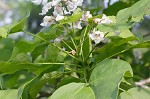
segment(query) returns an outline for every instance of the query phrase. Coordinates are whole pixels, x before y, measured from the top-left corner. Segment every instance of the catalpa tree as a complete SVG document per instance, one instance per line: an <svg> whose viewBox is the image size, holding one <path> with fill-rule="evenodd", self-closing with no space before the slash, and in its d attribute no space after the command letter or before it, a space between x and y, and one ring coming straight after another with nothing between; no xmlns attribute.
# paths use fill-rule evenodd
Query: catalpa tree
<svg viewBox="0 0 150 99"><path fill-rule="evenodd" d="M129 56L124 53L136 48L150 48L150 41L141 40L141 36L132 33L131 29L135 24L137 22L141 22L144 15L150 14L150 0L141 0L129 7L121 10L117 12L116 16L108 16L102 13L96 15L82 8L84 0L30 0L33 4L43 6L39 15L43 17L43 21L40 25L44 28L36 34L28 32L24 27L29 16L27 16L20 21L11 25L7 25L0 28L0 66L1 82L0 99L39 99L44 97L43 94L47 94L44 99L150 99L150 90L149 86L150 80L149 78L140 82L136 82L137 77L141 77L137 73L133 72L133 68L127 58L121 58ZM15 40L9 37L11 34L21 32L32 36L32 39L28 40L23 39ZM26 79L24 75L28 75Z"/></svg>

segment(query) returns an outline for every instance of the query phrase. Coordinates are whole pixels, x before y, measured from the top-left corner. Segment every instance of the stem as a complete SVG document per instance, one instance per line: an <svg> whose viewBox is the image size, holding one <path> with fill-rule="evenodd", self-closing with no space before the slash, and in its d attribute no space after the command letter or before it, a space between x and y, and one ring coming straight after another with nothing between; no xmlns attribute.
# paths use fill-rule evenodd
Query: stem
<svg viewBox="0 0 150 99"><path fill-rule="evenodd" d="M32 64L43 65L69 65L81 67L81 65L73 64L61 63L34 63Z"/></svg>
<svg viewBox="0 0 150 99"><path fill-rule="evenodd" d="M77 47L72 37L70 36L72 42L77 52Z"/></svg>
<svg viewBox="0 0 150 99"><path fill-rule="evenodd" d="M84 69L84 78L86 83L88 83L86 76L87 76L86 67L87 66L83 65Z"/></svg>
<svg viewBox="0 0 150 99"><path fill-rule="evenodd" d="M127 91L121 88L118 89L124 92L125 92Z"/></svg>
<svg viewBox="0 0 150 99"><path fill-rule="evenodd" d="M57 48L65 53L69 56L70 56L75 59L75 60L80 61L79 59L70 54L66 51L64 50L60 47L55 44L48 41L44 39L43 38L29 32L23 31L25 33L31 35L40 39L43 40L43 41L48 43Z"/></svg>
<svg viewBox="0 0 150 99"><path fill-rule="evenodd" d="M86 62L93 51L96 47L98 45L95 45L89 53L85 61Z"/></svg>

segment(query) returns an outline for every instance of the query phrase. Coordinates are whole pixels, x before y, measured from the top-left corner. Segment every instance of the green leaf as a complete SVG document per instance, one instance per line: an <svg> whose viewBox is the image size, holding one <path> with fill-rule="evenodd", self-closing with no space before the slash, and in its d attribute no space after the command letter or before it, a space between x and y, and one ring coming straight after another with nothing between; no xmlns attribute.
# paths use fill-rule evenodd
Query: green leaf
<svg viewBox="0 0 150 99"><path fill-rule="evenodd" d="M136 39L134 37L122 38L118 37L114 37L110 39L112 39L112 42L102 47L95 51L95 52L99 54L96 56L97 63L98 62L99 62L105 59L112 57L116 55L124 52L130 49L131 47L131 45L127 43L130 41L132 41Z"/></svg>
<svg viewBox="0 0 150 99"><path fill-rule="evenodd" d="M58 87L60 87L64 85L72 82L76 82L76 83L80 82L80 79L70 76L68 77L66 77L61 80L58 85Z"/></svg>
<svg viewBox="0 0 150 99"><path fill-rule="evenodd" d="M129 37L134 36L133 33L130 32L129 28L133 27L134 25L135 24L131 22L129 23L120 23L122 22L118 23L120 22L116 23L116 17L112 16L110 17L109 18L114 22L110 24L101 24L97 25L97 27L95 28L97 28L101 31L105 33L109 33L105 36L107 37L110 36L114 36L118 35L120 37L125 38ZM117 33L118 32L120 33Z"/></svg>
<svg viewBox="0 0 150 99"><path fill-rule="evenodd" d="M54 75L52 73L53 71L57 71L60 67L59 65L58 67L54 66L53 67L47 66L50 68L42 69L44 70L40 69L41 70L42 70L39 74L39 75L35 77L35 78L28 82L23 85L20 89L20 91L23 91L22 95L22 99L35 99L35 98L40 90L51 78L56 78L54 77L58 74Z"/></svg>
<svg viewBox="0 0 150 99"><path fill-rule="evenodd" d="M134 87L136 88L132 88L125 92L123 92L120 94L118 99L150 99L150 88L142 89L144 88L140 88Z"/></svg>
<svg viewBox="0 0 150 99"><path fill-rule="evenodd" d="M23 18L20 22L12 24L13 25L8 25L1 27L0 28L0 36L4 38L6 38L9 34L18 32L22 31L26 23L27 17Z"/></svg>
<svg viewBox="0 0 150 99"><path fill-rule="evenodd" d="M52 71L54 71L58 69L59 67L60 69L60 65L54 65L44 64L46 65L42 64L34 64L24 63L20 63L6 62L0 62L0 74L4 74L2 75L7 74L11 74L15 72L20 70L25 69L32 71L37 75L41 74L43 71L47 70L47 72Z"/></svg>
<svg viewBox="0 0 150 99"><path fill-rule="evenodd" d="M46 61L53 62L57 62L57 60L56 60L58 55L59 49L51 45L48 45L48 47L46 51Z"/></svg>
<svg viewBox="0 0 150 99"><path fill-rule="evenodd" d="M112 15L116 15L118 11L124 8L128 7L127 3L126 3L122 1L117 1L119 2L115 2L113 5L109 6L107 7L109 8L104 9L104 12L107 16L110 15L108 16Z"/></svg>
<svg viewBox="0 0 150 99"><path fill-rule="evenodd" d="M58 89L54 92L50 98L51 99L95 99L94 93L93 92L91 88L84 83L70 83L68 84L63 86Z"/></svg>
<svg viewBox="0 0 150 99"><path fill-rule="evenodd" d="M14 41L8 38L4 39L3 38L0 42L0 61L8 61L11 56L13 49L14 45Z"/></svg>
<svg viewBox="0 0 150 99"><path fill-rule="evenodd" d="M2 38L6 38L8 34L8 29L5 27L1 27L0 30L0 35Z"/></svg>
<svg viewBox="0 0 150 99"><path fill-rule="evenodd" d="M26 23L27 17L23 18L20 22L16 23L9 27L9 34L18 32L22 31Z"/></svg>
<svg viewBox="0 0 150 99"><path fill-rule="evenodd" d="M9 98L13 99L17 99L18 91L17 89L9 89L7 90L0 90L0 99L11 99Z"/></svg>
<svg viewBox="0 0 150 99"><path fill-rule="evenodd" d="M126 62L122 60L114 59L109 59L105 60L95 65L95 67L93 71L92 72L90 79L90 83L93 90L96 96L96 99L116 99L118 95L119 86L122 79L123 75L126 77L131 77L133 74L132 69L129 63Z"/></svg>
<svg viewBox="0 0 150 99"><path fill-rule="evenodd" d="M15 45L18 49L19 51L25 53L34 51L34 50L37 45L39 43L32 40L28 41L24 40L22 40L18 41Z"/></svg>
<svg viewBox="0 0 150 99"><path fill-rule="evenodd" d="M136 3L132 6L128 8L124 8L126 9L120 10L117 14L117 23L127 23L129 21L139 22L142 18L143 20L143 16L146 14L150 14L150 8L149 4L150 6L150 1L148 0L140 0L140 1Z"/></svg>

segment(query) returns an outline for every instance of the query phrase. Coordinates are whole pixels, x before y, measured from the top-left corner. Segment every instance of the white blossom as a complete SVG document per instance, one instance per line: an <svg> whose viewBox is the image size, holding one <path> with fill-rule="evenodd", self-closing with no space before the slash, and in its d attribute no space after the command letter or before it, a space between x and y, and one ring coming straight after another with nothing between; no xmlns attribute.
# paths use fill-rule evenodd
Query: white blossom
<svg viewBox="0 0 150 99"><path fill-rule="evenodd" d="M99 18L95 18L93 19L94 23L99 24L100 23L102 19Z"/></svg>
<svg viewBox="0 0 150 99"><path fill-rule="evenodd" d="M53 15L56 16L59 14L60 15L64 15L63 12L63 7L60 5L56 5L54 8L54 10Z"/></svg>
<svg viewBox="0 0 150 99"><path fill-rule="evenodd" d="M43 23L39 24L42 26L49 26L54 23L55 23L55 17L51 16L45 16L43 19Z"/></svg>
<svg viewBox="0 0 150 99"><path fill-rule="evenodd" d="M94 23L99 24L109 24L113 22L113 21L108 18L104 13L102 17L103 18L97 18L93 19Z"/></svg>
<svg viewBox="0 0 150 99"><path fill-rule="evenodd" d="M47 0L43 0L42 3L44 5L49 1Z"/></svg>
<svg viewBox="0 0 150 99"><path fill-rule="evenodd" d="M93 41L97 44L101 42L103 39L104 41L104 33L100 31L95 31L95 28L92 32L92 34L89 34L89 37L93 40L95 40Z"/></svg>
<svg viewBox="0 0 150 99"><path fill-rule="evenodd" d="M82 29L81 25L81 21L78 21L74 23L73 26L74 29Z"/></svg>
<svg viewBox="0 0 150 99"><path fill-rule="evenodd" d="M83 15L82 14L82 19L83 21L87 21L89 20L87 19L92 17L92 14L90 14L90 11L85 11Z"/></svg>
<svg viewBox="0 0 150 99"><path fill-rule="evenodd" d="M52 6L54 6L58 5L61 1L62 0L53 0L52 2Z"/></svg>
<svg viewBox="0 0 150 99"><path fill-rule="evenodd" d="M102 19L100 23L104 24L108 24L112 23L112 19L111 21L105 14L103 14Z"/></svg>
<svg viewBox="0 0 150 99"><path fill-rule="evenodd" d="M58 38L56 38L54 41L55 44L58 44L62 41Z"/></svg>
<svg viewBox="0 0 150 99"><path fill-rule="evenodd" d="M52 2L49 2L45 4L42 9L42 13L39 14L41 15L45 15L52 7Z"/></svg>
<svg viewBox="0 0 150 99"><path fill-rule="evenodd" d="M64 19L64 16L62 16L58 14L56 18L54 19L57 21Z"/></svg>
<svg viewBox="0 0 150 99"><path fill-rule="evenodd" d="M67 7L68 12L69 10L68 14L70 12L74 12L76 10L78 6L82 6L83 0L71 0L67 2L66 1Z"/></svg>
<svg viewBox="0 0 150 99"><path fill-rule="evenodd" d="M64 17L68 14L70 14L76 10L78 6L82 6L83 0L53 0L50 2L47 1L49 0L32 0L32 2L36 4L41 4L42 2L43 6L42 11L40 14L41 15L45 15L50 9L54 8L53 15L51 16L45 16L42 23L41 22L41 26L48 26L56 22L57 21L64 19ZM74 26L70 25L74 28L81 29L82 29L81 25L81 21L77 21L79 22L76 22L72 25ZM92 17L92 16L89 11L87 11L84 16L83 16L86 21L87 19L88 18Z"/></svg>

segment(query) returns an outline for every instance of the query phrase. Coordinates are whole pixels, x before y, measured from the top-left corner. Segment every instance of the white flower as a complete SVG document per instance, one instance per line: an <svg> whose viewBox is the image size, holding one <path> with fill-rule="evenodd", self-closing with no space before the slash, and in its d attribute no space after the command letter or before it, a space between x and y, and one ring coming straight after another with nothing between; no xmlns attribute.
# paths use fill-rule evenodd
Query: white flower
<svg viewBox="0 0 150 99"><path fill-rule="evenodd" d="M67 10L70 12L74 12L77 8L78 6L82 6L83 0L71 0L67 2L66 1L67 6Z"/></svg>
<svg viewBox="0 0 150 99"><path fill-rule="evenodd" d="M81 25L81 21L78 21L74 23L73 26L74 29L82 29Z"/></svg>
<svg viewBox="0 0 150 99"><path fill-rule="evenodd" d="M103 14L102 19L100 23L104 24L108 24L112 23L112 19L111 21L105 14Z"/></svg>
<svg viewBox="0 0 150 99"><path fill-rule="evenodd" d="M40 5L42 1L43 0L32 0L33 3L37 5Z"/></svg>
<svg viewBox="0 0 150 99"><path fill-rule="evenodd" d="M64 16L62 16L58 14L56 18L54 19L57 21L64 19Z"/></svg>
<svg viewBox="0 0 150 99"><path fill-rule="evenodd" d="M74 2L68 1L67 4L67 8L69 12L76 11L74 10L78 7L77 6Z"/></svg>
<svg viewBox="0 0 150 99"><path fill-rule="evenodd" d="M108 18L104 13L101 19L100 18L96 18L92 21L94 21L94 23L99 24L109 24L113 22L113 21Z"/></svg>
<svg viewBox="0 0 150 99"><path fill-rule="evenodd" d="M43 0L42 3L44 5L49 1L47 0Z"/></svg>
<svg viewBox="0 0 150 99"><path fill-rule="evenodd" d="M52 8L52 2L49 2L45 4L42 9L42 13L39 14L41 15L45 15L49 10L50 9Z"/></svg>
<svg viewBox="0 0 150 99"><path fill-rule="evenodd" d="M55 17L51 16L45 16L43 20L43 23L39 24L42 26L49 26L55 22Z"/></svg>
<svg viewBox="0 0 150 99"><path fill-rule="evenodd" d="M89 34L89 37L93 40L95 40L93 41L97 44L101 42L103 39L104 41L104 33L99 31L95 31L95 28L92 32L92 34Z"/></svg>
<svg viewBox="0 0 150 99"><path fill-rule="evenodd" d="M58 5L61 1L62 0L53 0L52 2L52 6L54 6Z"/></svg>
<svg viewBox="0 0 150 99"><path fill-rule="evenodd" d="M63 7L60 5L56 5L54 8L54 10L53 15L56 16L59 14L59 15L63 15Z"/></svg>
<svg viewBox="0 0 150 99"><path fill-rule="evenodd" d="M98 24L103 20L99 18L95 18L93 19L94 23Z"/></svg>
<svg viewBox="0 0 150 99"><path fill-rule="evenodd" d="M89 20L87 19L92 17L92 14L90 14L90 11L85 11L83 15L82 14L82 19L83 21L87 21Z"/></svg>
<svg viewBox="0 0 150 99"><path fill-rule="evenodd" d="M56 38L54 41L55 44L58 44L62 41L58 38Z"/></svg>

